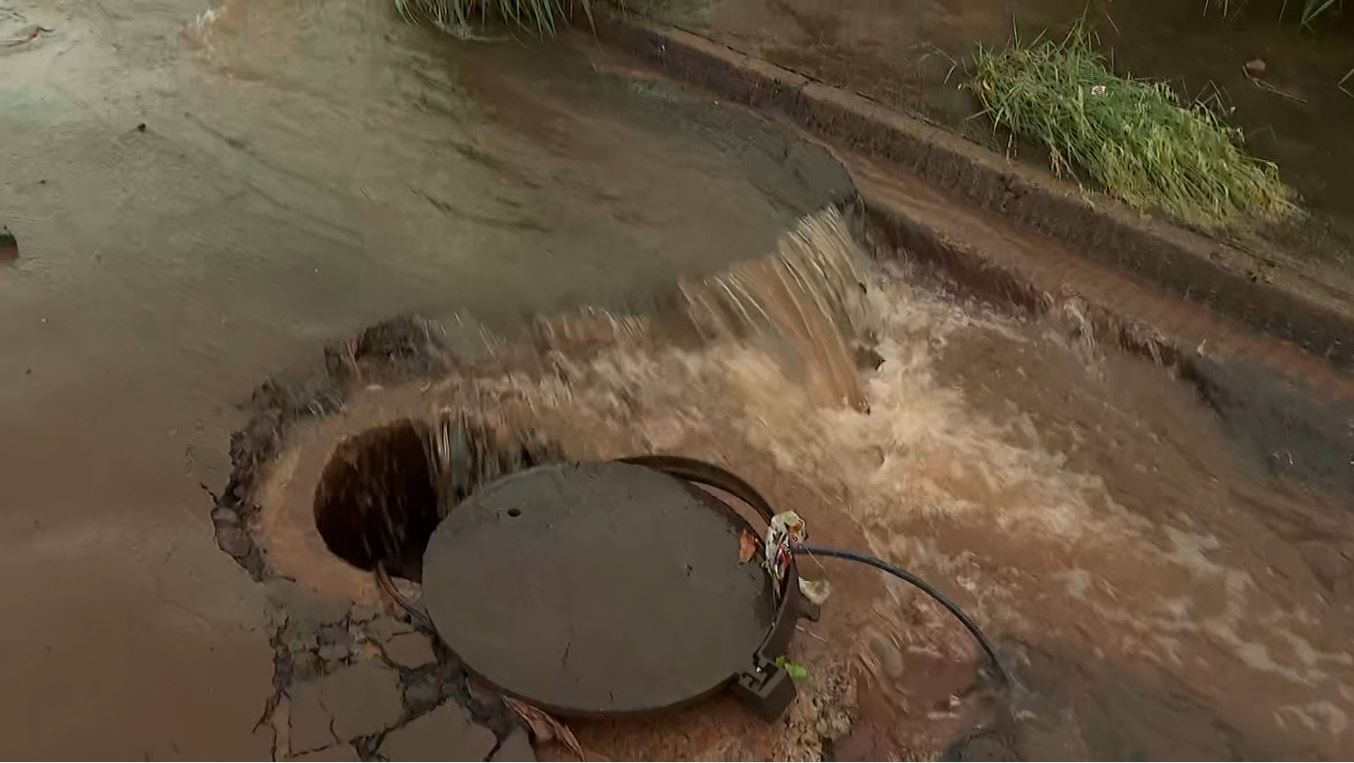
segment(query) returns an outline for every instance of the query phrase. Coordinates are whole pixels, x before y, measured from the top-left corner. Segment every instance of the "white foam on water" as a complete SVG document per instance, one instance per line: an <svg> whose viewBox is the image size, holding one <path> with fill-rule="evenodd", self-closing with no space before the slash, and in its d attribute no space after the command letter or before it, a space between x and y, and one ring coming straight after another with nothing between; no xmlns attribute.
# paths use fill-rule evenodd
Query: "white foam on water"
<svg viewBox="0 0 1354 763"><path fill-rule="evenodd" d="M845 350L853 337L824 345L812 320L778 333L775 320L753 332L710 319L730 320L729 304L756 310L754 279L743 277L741 295L723 291L724 309L704 309L706 343L684 349L644 340L647 326L626 331L626 341L577 359L564 352L552 356L555 375L513 374L476 379L477 393L490 400L522 400L545 430L579 457L613 457L644 451L679 453L715 461L749 477L779 508L799 510L818 533L861 538L869 552L914 570L954 594L990 634L1101 659L1157 665L1204 695L1226 698L1233 686L1245 686L1256 702L1285 702L1275 716L1287 722L1316 722L1338 735L1354 703L1334 690L1349 678L1350 654L1320 650L1304 633L1315 627L1301 607L1259 589L1249 570L1231 567L1222 528L1202 528L1185 513L1146 516L1123 507L1101 474L1073 469L1066 454L1048 446L1031 410L978 408L937 373L937 359L982 337L1035 352L1100 352L1091 344L1058 349L1033 327L909 284L900 269L870 265L852 271L867 287L849 325L875 339L879 368L858 372ZM959 660L976 658L973 646L942 610L903 585L889 583L878 597L862 603L852 643L842 645L884 686L902 686L910 655L940 655ZM844 361L859 381L859 406L839 405ZM852 259L835 223L815 229ZM1105 385L1104 395L1116 392L1101 368L1077 383ZM803 371L804 362L839 364L817 376ZM1019 376L992 383L1032 384ZM1084 447L1113 447L1086 439Z"/></svg>

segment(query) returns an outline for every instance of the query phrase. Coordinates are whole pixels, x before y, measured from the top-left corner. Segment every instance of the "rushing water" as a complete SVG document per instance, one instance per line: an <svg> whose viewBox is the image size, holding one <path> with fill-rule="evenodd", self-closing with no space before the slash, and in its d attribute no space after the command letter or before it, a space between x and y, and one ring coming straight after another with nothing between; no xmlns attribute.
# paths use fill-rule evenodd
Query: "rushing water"
<svg viewBox="0 0 1354 763"><path fill-rule="evenodd" d="M831 562L805 567L835 584L822 622L801 627L795 653L813 677L784 734L751 731L732 709L718 705L647 723L591 724L578 730L586 745L613 756L812 756L830 749L843 756L935 756L977 725L987 731L949 749L953 755L1063 758L1333 756L1351 749L1354 666L1346 635L1354 621L1339 564L1352 547L1339 497L1305 485L1276 481L1227 440L1219 423L1189 388L1155 365L1099 345L1075 319L1023 322L947 295L897 264L870 262L837 211L807 217L771 257L734 266L724 275L683 283L675 308L637 317L590 310L540 320L532 337L491 342L491 357L428 387L370 393L347 416L380 420L395 411L470 410L502 427L533 427L573 458L603 458L647 452L686 454L727 465L765 492L773 504L805 516L814 541L864 550L914 570L954 595L1000 644L1020 683L1010 694L996 691L978 675L979 652L946 613L907 587Z"/></svg>
<svg viewBox="0 0 1354 763"><path fill-rule="evenodd" d="M950 591L1000 643L1024 688L1009 699L975 684L976 652L943 611L872 573L823 563L836 591L821 623L804 625L795 652L813 679L788 726L766 727L717 704L669 718L580 728L585 744L618 757L811 756L850 725L839 754L932 755L979 721L995 728L965 750L1040 756L1334 756L1351 751L1350 539L1341 496L1279 481L1231 445L1191 391L1151 364L1100 346L1077 325L1023 322L944 294L905 269L869 262L833 212L812 216L777 243L776 234L845 189L840 167L754 118L629 72L613 60L542 47L447 48L366 2L233 1L202 17L195 3L143 2L87 10L51 2L23 2L24 20L58 27L60 34L1 60L0 120L7 143L0 202L23 253L0 277L2 427L13 447L0 462L6 500L4 562L15 580L44 569L43 586L10 586L2 601L19 626L7 631L5 730L25 750L52 757L84 738L119 756L258 755L251 733L272 667L250 583L211 549L200 484L221 485L231 399L317 342L400 312L464 310L497 324L583 302L598 308L540 321L531 337L494 342L487 357L433 384L363 392L344 416L316 425L299 462L323 464L343 423L378 423L401 411L473 410L541 429L576 459L668 451L722 462L807 519L816 541L868 550L908 566ZM681 278L676 305L626 314L628 303L648 303ZM310 523L313 481L293 506ZM63 690L79 678L99 691Z"/></svg>

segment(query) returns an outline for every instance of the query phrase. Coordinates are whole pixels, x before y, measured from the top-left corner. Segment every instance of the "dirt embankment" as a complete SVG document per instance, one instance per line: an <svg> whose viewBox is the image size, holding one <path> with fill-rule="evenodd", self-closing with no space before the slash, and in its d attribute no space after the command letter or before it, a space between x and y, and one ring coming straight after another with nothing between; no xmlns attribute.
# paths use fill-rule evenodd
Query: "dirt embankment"
<svg viewBox="0 0 1354 763"><path fill-rule="evenodd" d="M1105 198L1094 198L1038 169L1015 163L959 136L904 115L876 101L732 49L724 43L630 15L610 15L600 23L602 37L677 77L706 86L722 95L781 116L830 142L887 167L887 172L908 174L952 198L952 203L971 206L1031 234L1053 241L1097 264L1121 272L1250 327L1289 341L1349 372L1354 366L1354 284L1338 270L1322 267L1292 266L1272 250L1259 254L1139 214ZM861 187L867 203L874 201L869 188Z"/></svg>

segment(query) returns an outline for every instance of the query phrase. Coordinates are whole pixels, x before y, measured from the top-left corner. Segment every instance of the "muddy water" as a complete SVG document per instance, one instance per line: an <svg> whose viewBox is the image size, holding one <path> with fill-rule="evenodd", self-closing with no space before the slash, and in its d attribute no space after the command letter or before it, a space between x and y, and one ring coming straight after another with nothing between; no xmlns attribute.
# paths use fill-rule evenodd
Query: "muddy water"
<svg viewBox="0 0 1354 763"><path fill-rule="evenodd" d="M261 378L368 324L410 311L437 314L467 308L497 323L583 301L614 306L644 303L679 275L704 273L769 250L784 227L848 187L844 174L822 154L782 136L751 116L637 77L588 45L455 44L399 22L386 4L361 0L228 2L210 12L197 0L76 3L57 0L0 2L0 37L33 23L55 30L30 43L0 48L0 218L20 239L20 256L0 269L0 570L13 582L0 595L10 626L2 636L0 728L16 756L261 756L269 746L254 726L272 684L266 607L258 588L214 547L206 491L225 484L229 435L240 423L234 407Z"/></svg>
<svg viewBox="0 0 1354 763"><path fill-rule="evenodd" d="M847 188L836 165L747 115L665 87L586 47L451 45L399 24L380 3L267 0L227 3L207 16L196 2L10 2L0 22L56 28L36 45L0 52L0 215L21 240L18 263L0 267L0 551L5 576L1 727L15 756L262 756L270 741L255 725L272 685L267 610L258 588L213 545L203 486L224 484L225 443L238 422L231 407L263 376L315 352L320 342L401 312L471 312L494 325L584 302L620 310L774 247L779 234ZM842 343L869 336L883 362L852 377L817 318L782 333L642 331L547 355L552 374L484 372L474 382L405 389L419 407L475 401L553 426L578 457L665 450L723 461L808 518L818 541L874 550L943 583L1003 643L1025 685L1012 720L980 743L1029 755L1333 755L1350 751L1349 541L1332 497L1305 486L1269 483L1262 468L1234 451L1188 390L1057 325L1026 325L944 297L899 273L869 272L870 322ZM860 708L840 751L930 756L978 720L1005 717L974 683L974 650L942 612L862 571L827 568L838 590L826 616L796 643L816 682L786 728L769 728L721 704L645 724L580 728L587 745L623 756L812 756L847 728L842 707ZM814 295L784 290L766 304L782 326ZM349 415L377 419L393 410L388 391L368 392ZM790 271L754 267L740 272L753 295Z"/></svg>
<svg viewBox="0 0 1354 763"><path fill-rule="evenodd" d="M533 338L493 343L493 357L441 380L362 393L345 414L301 433L273 479L283 497L266 502L264 541L283 573L335 591L351 585L308 527L312 480L337 437L396 416L465 409L509 426L531 425L575 458L606 458L642 452L677 453L723 463L752 481L775 505L804 515L815 543L861 549L906 566L954 595L1000 644L1020 686L1004 694L979 675L978 650L945 612L904 586L831 561L803 563L808 575L828 577L835 591L820 622L802 625L792 656L810 672L787 723L767 728L727 701L650 721L580 725L583 744L613 758L883 757L1168 758L1342 757L1354 750L1354 659L1347 638L1354 621L1348 593L1354 538L1347 521L1348 496L1273 478L1250 450L1237 446L1193 390L1150 362L1099 344L1071 310L1049 321L1021 321L948 295L917 274L889 264L869 264L837 220L819 216L782 241L779 259L738 265L723 276L683 284L683 311L622 320L594 311L546 319ZM859 278L855 290L843 290L844 274Z"/></svg>
<svg viewBox="0 0 1354 763"><path fill-rule="evenodd" d="M696 354L618 355L572 370L574 402L627 399L625 422L640 431L638 447L695 453L733 465L772 493L772 501L802 512L823 542L857 545L943 581L1008 647L1023 685L995 721L1001 748L1028 758L1340 756L1354 745L1349 719L1354 661L1346 639L1354 614L1339 594L1352 551L1346 497L1268 481L1258 465L1234 450L1192 393L1149 364L1099 347L1075 325L1022 325L908 285L909 274L883 269L867 279L879 368L861 373L864 410L824 404L813 386L786 380L785 363L739 344ZM978 713L966 672L975 650L944 613L902 588L847 577L858 589L839 598L821 628L836 653L849 653L859 676L862 736L876 735L867 753L929 753ZM802 347L801 358L841 358L814 342ZM595 412L587 431L606 431L616 413Z"/></svg>
<svg viewBox="0 0 1354 763"><path fill-rule="evenodd" d="M957 88L975 45L1003 48L1016 32L1026 41L1049 29L1056 35L1085 14L1118 71L1170 81L1188 98L1214 99L1245 132L1251 151L1278 164L1286 181L1300 193L1304 206L1319 214L1300 231L1280 234L1321 263L1337 262L1347 285L1354 241L1354 177L1346 147L1354 117L1354 99L1337 86L1354 65L1352 14L1329 14L1311 33L1301 30L1293 17L1279 21L1280 2L1231 3L1200 0L1000 0L639 0L643 10L833 84L842 85L941 122L975 140L1005 149L1005 137L994 135L987 120L968 118L979 109L970 94ZM1267 66L1258 84L1246 75L1242 65L1259 57ZM1039 151L1025 150L1025 158L1040 162ZM1242 9L1226 17L1219 11L1222 6Z"/></svg>

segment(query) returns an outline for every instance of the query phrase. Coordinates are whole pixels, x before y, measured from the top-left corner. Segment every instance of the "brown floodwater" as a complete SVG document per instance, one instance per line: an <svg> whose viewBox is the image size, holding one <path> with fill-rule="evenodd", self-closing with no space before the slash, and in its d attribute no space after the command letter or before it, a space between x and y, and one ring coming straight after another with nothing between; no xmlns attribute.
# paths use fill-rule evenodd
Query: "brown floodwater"
<svg viewBox="0 0 1354 763"><path fill-rule="evenodd" d="M0 52L0 220L19 236L21 257L0 267L0 568L5 574L1 725L13 756L262 757L271 742L255 725L272 690L271 613L259 587L213 544L207 491L224 485L235 406L261 378L316 356L323 342L400 313L471 316L507 334L527 318L582 305L661 316L679 278L693 300L707 275L726 271L767 306L768 321L725 326L697 319L695 336L641 320L582 349L565 341L530 373L484 368L471 377L361 392L347 414L297 434L295 465L320 469L337 434L394 416L468 404L531 417L578 457L673 451L723 462L808 519L816 539L901 561L954 594L1002 645L1023 686L1009 703L976 683L974 648L941 610L866 571L823 565L836 590L821 624L806 624L795 646L813 681L787 727L768 727L721 702L647 722L580 726L583 742L614 757L935 755L979 721L993 729L958 752L1063 757L1348 756L1352 747L1348 498L1314 485L1277 480L1184 385L1146 361L1122 356L1061 322L1024 322L953 296L904 269L860 264L864 302L796 324L815 296L774 282L788 271L737 262L770 253L803 216L850 193L846 174L826 156L747 113L653 79L575 39L571 44L455 43L402 24L384 4L343 0L237 0L209 10L187 0L78 4L55 0L12 0L0 10L0 33L34 23L57 31ZM820 230L811 249L840 264L854 245ZM335 561L313 587L370 584ZM315 570L303 556L276 555L278 569L299 579ZM864 341L882 361L856 370L843 358ZM281 532L315 530L275 517Z"/></svg>
<svg viewBox="0 0 1354 763"><path fill-rule="evenodd" d="M1347 496L1337 488L1279 478L1184 384L1152 362L1100 344L1069 308L1043 320L1021 320L945 292L921 273L864 257L838 216L815 215L782 240L778 258L745 262L712 279L683 282L677 308L623 319L604 312L567 313L542 320L528 336L491 339L483 357L447 376L358 393L343 414L307 424L291 437L266 485L259 537L276 572L331 593L370 594L370 581L328 554L311 520L311 495L329 451L340 438L383 421L466 410L501 427L530 426L572 458L593 460L649 452L689 455L726 465L757 485L775 506L802 514L816 543L859 549L905 566L953 594L998 643L1019 684L1007 694L979 676L979 652L947 613L906 587L833 561L802 561L806 574L830 579L834 591L819 622L802 624L792 655L811 675L787 723L768 727L722 700L651 720L575 725L584 746L612 758L992 757L1042 759L1343 757L1354 747L1354 657L1346 637L1354 623L1348 577L1354 550Z"/></svg>

